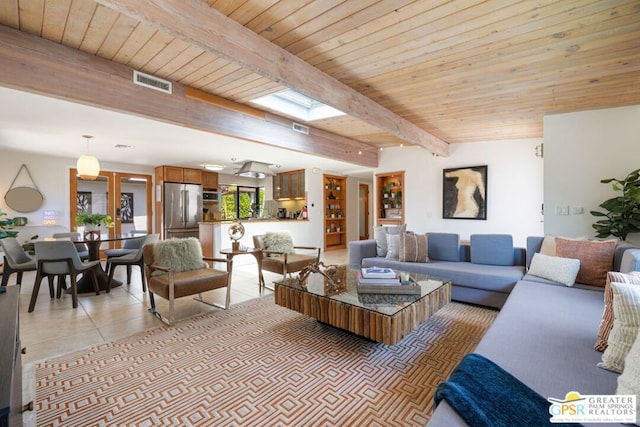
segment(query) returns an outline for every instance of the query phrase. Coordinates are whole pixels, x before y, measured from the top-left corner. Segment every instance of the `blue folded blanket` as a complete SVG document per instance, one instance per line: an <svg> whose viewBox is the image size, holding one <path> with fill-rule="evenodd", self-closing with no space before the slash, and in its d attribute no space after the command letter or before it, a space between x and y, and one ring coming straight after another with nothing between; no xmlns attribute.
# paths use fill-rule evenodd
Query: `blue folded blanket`
<svg viewBox="0 0 640 427"><path fill-rule="evenodd" d="M443 398L469 426L477 427L548 426L580 426L575 423L568 424L550 423L549 402L543 397L488 359L478 354L473 353L465 356L447 381L440 384L435 393L436 406Z"/></svg>

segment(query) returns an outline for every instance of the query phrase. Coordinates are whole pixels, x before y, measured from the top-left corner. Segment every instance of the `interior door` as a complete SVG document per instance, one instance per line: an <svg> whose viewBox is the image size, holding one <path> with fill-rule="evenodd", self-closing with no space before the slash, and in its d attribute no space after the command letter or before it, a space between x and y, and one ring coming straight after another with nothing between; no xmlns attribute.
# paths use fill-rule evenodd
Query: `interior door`
<svg viewBox="0 0 640 427"><path fill-rule="evenodd" d="M101 171L98 177L94 180L85 180L79 177L76 168L71 168L70 173L70 231L82 231L75 223L75 218L78 212L82 210L92 213L107 213L114 219L115 227L104 229L101 231L111 236L127 233L135 233L146 234L152 231L152 192L152 179L151 175L124 173L109 171ZM101 251L120 245L120 242L102 243Z"/></svg>

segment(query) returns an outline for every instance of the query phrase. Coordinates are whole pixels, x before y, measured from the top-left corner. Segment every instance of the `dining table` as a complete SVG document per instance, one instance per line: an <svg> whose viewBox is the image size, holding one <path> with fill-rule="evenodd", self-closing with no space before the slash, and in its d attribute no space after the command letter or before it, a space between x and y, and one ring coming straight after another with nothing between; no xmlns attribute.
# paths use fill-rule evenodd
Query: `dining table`
<svg viewBox="0 0 640 427"><path fill-rule="evenodd" d="M100 260L100 246L104 243L124 241L137 238L144 238L146 235L129 233L118 234L98 233L87 233L77 237L70 237L69 240L75 243L85 243L88 249L90 261L96 260ZM90 278L84 275L77 283L78 293L84 293L95 292ZM108 284L108 275L101 265L96 270L97 279L100 291L106 291ZM112 278L111 283L111 289L122 285L122 282Z"/></svg>

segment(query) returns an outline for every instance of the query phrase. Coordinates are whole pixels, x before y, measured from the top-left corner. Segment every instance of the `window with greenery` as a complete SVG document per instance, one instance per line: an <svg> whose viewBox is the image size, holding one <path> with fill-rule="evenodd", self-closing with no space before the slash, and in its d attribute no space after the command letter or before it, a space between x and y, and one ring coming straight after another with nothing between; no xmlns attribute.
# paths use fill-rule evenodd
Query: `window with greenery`
<svg viewBox="0 0 640 427"><path fill-rule="evenodd" d="M221 219L226 220L256 218L260 216L262 212L264 204L264 187L257 187L226 185L221 185L219 188L221 199Z"/></svg>

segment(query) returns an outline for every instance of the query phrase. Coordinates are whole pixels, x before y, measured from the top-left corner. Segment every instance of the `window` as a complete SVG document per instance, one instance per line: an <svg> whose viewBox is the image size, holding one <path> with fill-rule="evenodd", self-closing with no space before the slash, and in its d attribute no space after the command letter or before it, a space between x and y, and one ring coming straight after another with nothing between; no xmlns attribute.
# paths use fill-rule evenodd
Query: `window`
<svg viewBox="0 0 640 427"><path fill-rule="evenodd" d="M263 210L264 202L264 187L234 186L236 185L219 185L219 191L221 198L221 219L226 220L254 218L260 217Z"/></svg>

